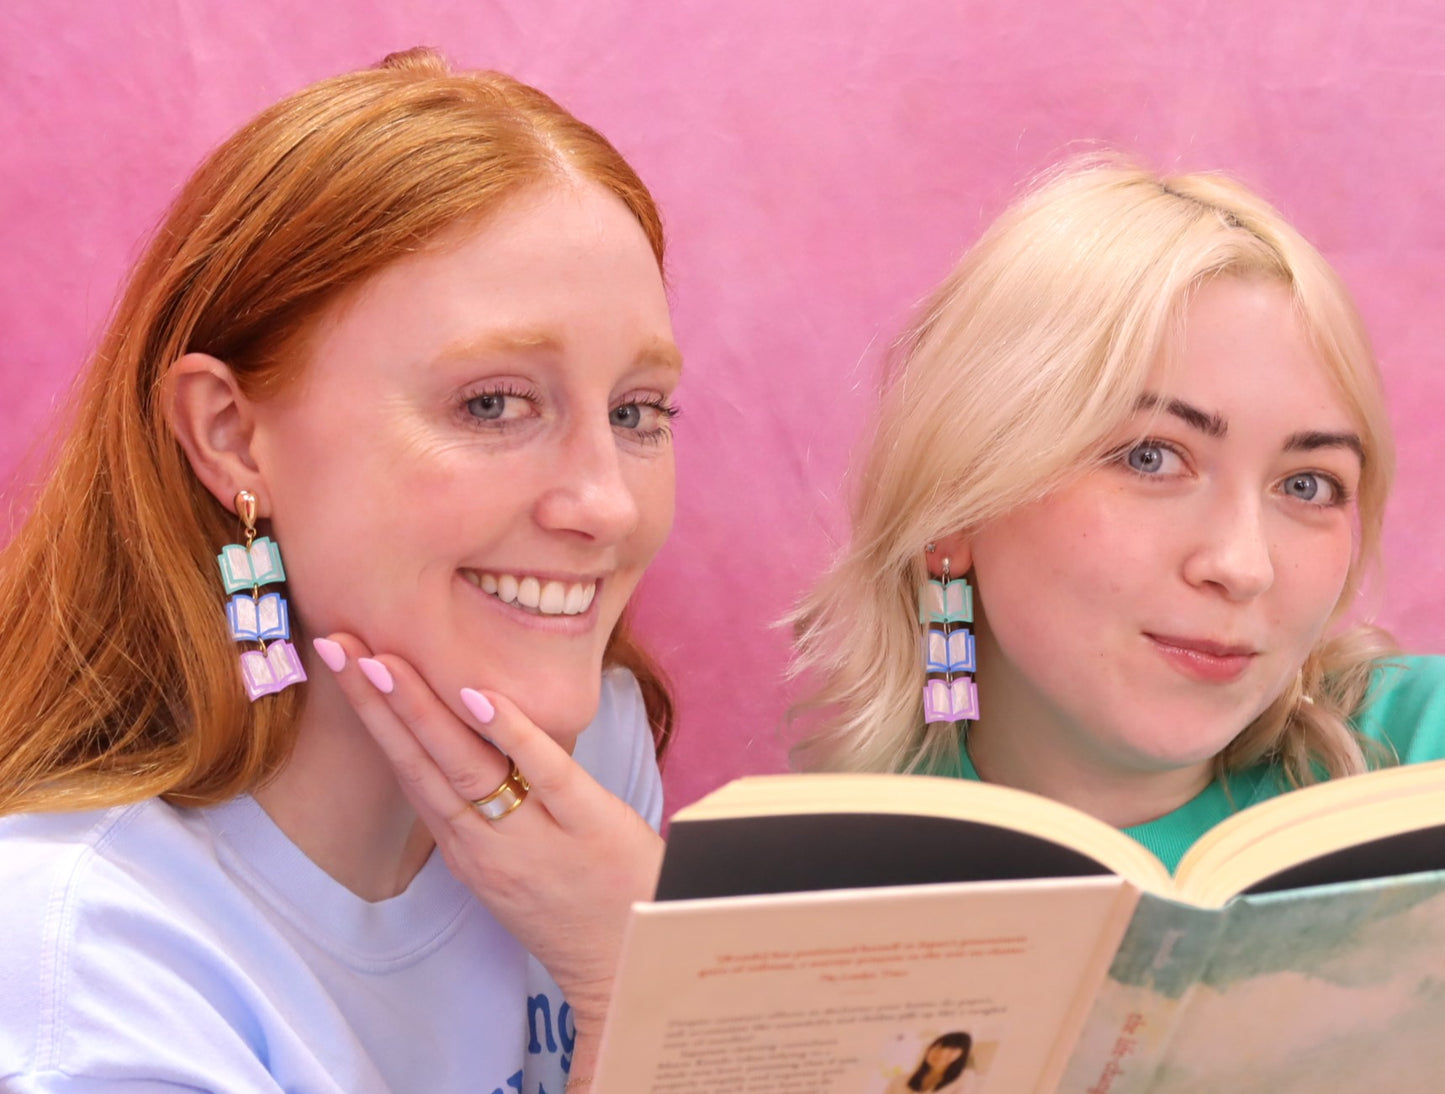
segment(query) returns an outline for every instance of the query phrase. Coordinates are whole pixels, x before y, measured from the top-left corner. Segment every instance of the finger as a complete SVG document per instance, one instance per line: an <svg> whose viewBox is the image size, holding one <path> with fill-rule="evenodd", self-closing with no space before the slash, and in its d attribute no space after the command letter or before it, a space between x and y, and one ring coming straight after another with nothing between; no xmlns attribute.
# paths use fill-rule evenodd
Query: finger
<svg viewBox="0 0 1445 1094"><path fill-rule="evenodd" d="M394 666L369 657L369 651L354 635L334 634L325 639L334 649L316 646L329 667L342 659L335 656L338 649L345 662L333 673L342 692L395 771L404 794L433 831L438 823L453 823L461 813L471 813L470 800L463 797L391 704L396 691ZM475 796L479 798L499 784L507 771L507 761L468 730L478 748L490 750L496 774L491 787ZM382 677L366 675L363 657L375 661L382 670ZM389 685L390 693L382 689Z"/></svg>
<svg viewBox="0 0 1445 1094"><path fill-rule="evenodd" d="M445 777L457 795L467 804L494 792L509 774L510 764L505 752L474 729L440 699L432 689L405 660L390 654L375 658L389 670L394 686L387 699L394 714Z"/></svg>
<svg viewBox="0 0 1445 1094"><path fill-rule="evenodd" d="M560 744L528 718L516 705L504 696L490 691L483 693L495 710L493 717L482 728L495 745L509 756L530 784L531 792L563 828L595 823L599 799L612 798Z"/></svg>

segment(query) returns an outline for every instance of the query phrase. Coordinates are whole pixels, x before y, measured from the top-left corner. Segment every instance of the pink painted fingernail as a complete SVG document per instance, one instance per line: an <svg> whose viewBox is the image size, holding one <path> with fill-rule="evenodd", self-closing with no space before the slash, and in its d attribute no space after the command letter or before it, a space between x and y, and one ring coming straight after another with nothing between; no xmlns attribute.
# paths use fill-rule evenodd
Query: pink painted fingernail
<svg viewBox="0 0 1445 1094"><path fill-rule="evenodd" d="M312 643L318 655L332 672L339 672L345 667L347 658L344 650L340 644L325 638L315 638Z"/></svg>
<svg viewBox="0 0 1445 1094"><path fill-rule="evenodd" d="M373 658L358 658L357 666L371 683L380 691L385 694L390 694L394 688L394 682L390 673L383 664Z"/></svg>
<svg viewBox="0 0 1445 1094"><path fill-rule="evenodd" d="M469 712L482 724L489 724L495 715L495 709L488 699L481 693L471 688L463 688L460 693L462 701Z"/></svg>

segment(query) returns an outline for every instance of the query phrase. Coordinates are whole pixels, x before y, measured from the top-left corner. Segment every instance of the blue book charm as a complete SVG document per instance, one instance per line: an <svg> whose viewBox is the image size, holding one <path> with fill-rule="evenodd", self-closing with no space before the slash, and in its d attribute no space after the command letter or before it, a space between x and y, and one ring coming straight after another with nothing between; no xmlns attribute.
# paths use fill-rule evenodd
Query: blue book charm
<svg viewBox="0 0 1445 1094"><path fill-rule="evenodd" d="M287 640L291 637L289 625L289 613L287 603L280 593L273 591L255 599L242 593L232 597L227 606L227 616L233 639L237 641L269 642L275 640Z"/></svg>
<svg viewBox="0 0 1445 1094"><path fill-rule="evenodd" d="M925 652L925 672L931 674L973 673L976 669L975 642L974 635L964 627L949 633L931 626L924 634Z"/></svg>

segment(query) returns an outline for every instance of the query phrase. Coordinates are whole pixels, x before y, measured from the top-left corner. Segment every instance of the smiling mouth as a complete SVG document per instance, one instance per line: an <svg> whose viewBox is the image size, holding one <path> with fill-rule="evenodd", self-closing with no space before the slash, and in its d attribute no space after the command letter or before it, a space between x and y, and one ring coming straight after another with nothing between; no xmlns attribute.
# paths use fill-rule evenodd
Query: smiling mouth
<svg viewBox="0 0 1445 1094"><path fill-rule="evenodd" d="M565 582L532 576L462 570L462 574L470 583L505 603L539 615L550 616L572 616L584 614L592 604L597 588L597 581Z"/></svg>

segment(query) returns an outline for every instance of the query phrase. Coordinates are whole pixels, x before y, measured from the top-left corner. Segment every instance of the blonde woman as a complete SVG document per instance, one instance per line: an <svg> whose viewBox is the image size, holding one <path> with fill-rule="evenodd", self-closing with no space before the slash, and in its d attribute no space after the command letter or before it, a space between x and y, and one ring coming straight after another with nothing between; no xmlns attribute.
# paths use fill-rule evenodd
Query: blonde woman
<svg viewBox="0 0 1445 1094"><path fill-rule="evenodd" d="M1375 764L1445 757L1445 672L1439 659L1397 657L1387 634L1349 621L1363 573L1375 561L1394 454L1378 376L1366 335L1344 285L1319 254L1267 204L1238 184L1211 174L1164 178L1116 161L1092 161L1059 171L1004 213L935 292L899 348L858 486L850 546L805 602L797 618L799 671L810 675L821 725L797 750L805 768L939 772L1023 788L1073 805L1129 832L1172 866L1200 834L1232 812L1303 783L1360 772Z"/></svg>
<svg viewBox="0 0 1445 1094"><path fill-rule="evenodd" d="M670 528L674 500L669 421L679 368L662 280L663 240L656 206L635 173L601 136L537 91L498 74L451 72L434 53L414 51L301 91L264 112L213 153L184 189L137 268L87 376L54 472L0 562L0 886L0 1085L10 1091L551 1091L586 1087L628 903L651 892L660 853L658 751L672 724L667 688L622 623L628 597Z"/></svg>

